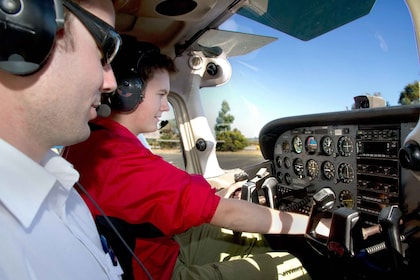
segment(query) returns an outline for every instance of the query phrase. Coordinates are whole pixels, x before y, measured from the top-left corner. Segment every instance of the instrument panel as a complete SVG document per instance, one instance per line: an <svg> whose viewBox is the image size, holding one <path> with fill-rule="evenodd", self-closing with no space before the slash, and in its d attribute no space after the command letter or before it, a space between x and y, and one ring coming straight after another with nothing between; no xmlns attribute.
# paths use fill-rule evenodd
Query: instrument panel
<svg viewBox="0 0 420 280"><path fill-rule="evenodd" d="M333 113L293 117L276 120L266 125L260 133L260 145L264 157L272 160L272 174L277 180L278 184L274 201L274 207L278 209L309 214L311 203L311 196L322 188L329 188L335 193L336 201L334 209L345 207L358 211L365 224L372 225L377 223L378 215L382 208L395 204L407 211L415 209L418 205L406 205L404 193L408 171L401 169L398 158L398 154L407 136L417 124L420 110L418 106L400 106L398 107L363 109Z"/></svg>

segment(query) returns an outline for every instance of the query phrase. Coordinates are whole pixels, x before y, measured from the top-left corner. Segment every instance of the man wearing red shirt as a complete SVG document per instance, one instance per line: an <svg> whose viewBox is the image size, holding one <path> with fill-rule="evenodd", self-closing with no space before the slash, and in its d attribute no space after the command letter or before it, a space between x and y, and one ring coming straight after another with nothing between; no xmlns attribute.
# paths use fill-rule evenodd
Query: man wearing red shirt
<svg viewBox="0 0 420 280"><path fill-rule="evenodd" d="M111 117L99 118L91 122L92 134L87 141L64 149L63 156L69 160L81 174L80 183L116 225L146 269L142 269L130 256L128 261L120 260L125 272L124 279L146 279L151 277L158 279L311 279L299 260L287 253L273 252L262 240L242 238L238 243L231 235L223 232L222 228L244 232L304 234L308 220L307 216L294 213L281 212L242 200L222 198L201 175L188 174L153 153L143 145L136 135L156 131L162 112L170 110L167 98L170 88L170 74L176 71L173 62L169 57L160 53L158 48L143 42L138 42L132 37L124 36L122 47L112 66L119 86L113 96L106 96L104 100L111 108ZM103 215L86 195L81 193L97 220L100 231L107 231L107 224L103 220ZM119 258L126 258L126 254L121 253L120 245L114 245L117 239L109 238ZM285 270L294 271L286 276ZM238 185L232 187L232 191L238 189Z"/></svg>

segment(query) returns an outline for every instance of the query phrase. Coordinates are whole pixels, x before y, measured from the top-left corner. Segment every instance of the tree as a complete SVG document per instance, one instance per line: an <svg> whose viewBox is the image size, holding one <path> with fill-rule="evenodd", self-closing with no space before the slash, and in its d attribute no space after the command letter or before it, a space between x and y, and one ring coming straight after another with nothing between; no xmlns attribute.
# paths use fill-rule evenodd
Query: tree
<svg viewBox="0 0 420 280"><path fill-rule="evenodd" d="M410 104L419 103L419 83L420 82L416 81L411 84L408 84L400 94L400 95L398 103L402 105L406 105Z"/></svg>
<svg viewBox="0 0 420 280"><path fill-rule="evenodd" d="M221 132L218 135L218 139L219 143L216 146L216 150L219 151L230 151L234 152L237 151L242 150L249 145L249 141L245 137L239 130L235 128L233 131L229 131Z"/></svg>
<svg viewBox="0 0 420 280"><path fill-rule="evenodd" d="M218 142L216 146L216 151L238 151L243 149L249 145L249 141L245 137L239 130L235 128L232 132L231 129L231 125L234 120L234 116L227 113L231 110L228 103L225 99L222 103L221 111L220 110L216 119L215 132Z"/></svg>
<svg viewBox="0 0 420 280"><path fill-rule="evenodd" d="M216 119L215 129L216 135L216 137L219 132L231 131L231 126L230 126L234 121L234 116L227 113L231 110L228 103L225 99L222 103L221 108Z"/></svg>

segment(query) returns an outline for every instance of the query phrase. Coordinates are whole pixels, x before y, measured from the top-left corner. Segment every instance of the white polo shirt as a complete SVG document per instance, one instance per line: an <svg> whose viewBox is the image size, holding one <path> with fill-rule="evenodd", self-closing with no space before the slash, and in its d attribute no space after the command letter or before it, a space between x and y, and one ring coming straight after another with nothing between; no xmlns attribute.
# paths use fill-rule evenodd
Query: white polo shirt
<svg viewBox="0 0 420 280"><path fill-rule="evenodd" d="M89 210L73 186L79 177L79 173L73 169L72 165L54 152L50 151L45 157L41 166L9 144L0 139L0 279L35 279L42 280L121 279L121 266L113 266L109 257L103 250L94 221Z"/></svg>

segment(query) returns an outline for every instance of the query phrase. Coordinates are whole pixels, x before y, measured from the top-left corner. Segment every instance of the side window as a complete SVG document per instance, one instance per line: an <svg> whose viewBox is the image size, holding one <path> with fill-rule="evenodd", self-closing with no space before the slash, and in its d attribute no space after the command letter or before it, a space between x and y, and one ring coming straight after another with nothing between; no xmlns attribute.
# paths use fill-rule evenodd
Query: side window
<svg viewBox="0 0 420 280"><path fill-rule="evenodd" d="M170 111L163 113L160 126L162 126L163 121L167 124L155 132L151 133L147 133L138 136L141 140L145 140L154 154L161 156L168 162L171 163L181 169L186 170L182 143L180 133L176 119L175 112L173 105L170 102ZM225 151L217 151L217 158L222 169L246 168L260 163L264 160L258 146L258 139L254 138L249 140L249 146L245 147L242 151L233 152Z"/></svg>
<svg viewBox="0 0 420 280"><path fill-rule="evenodd" d="M143 134L143 136L153 153L162 156L167 162L171 163L181 169L185 170L185 165L183 157L182 149L182 145L179 132L174 113L173 107L170 103L170 111L162 113L161 121L159 125L159 128L156 132Z"/></svg>

